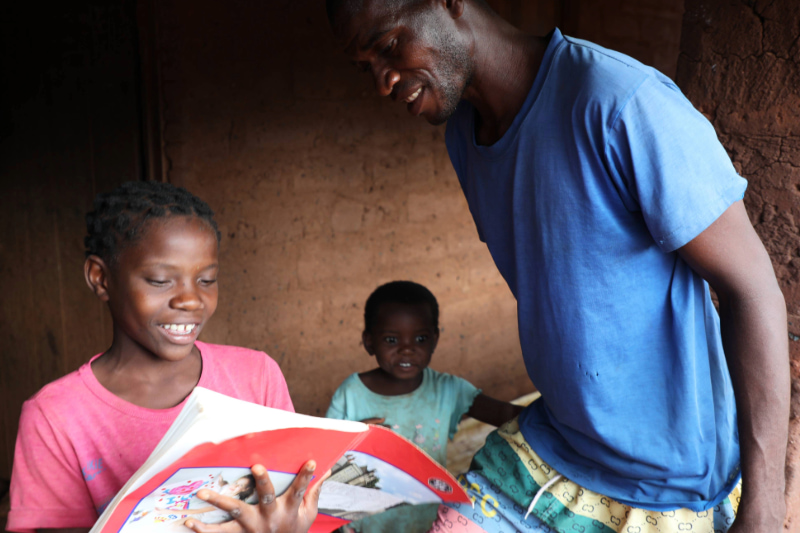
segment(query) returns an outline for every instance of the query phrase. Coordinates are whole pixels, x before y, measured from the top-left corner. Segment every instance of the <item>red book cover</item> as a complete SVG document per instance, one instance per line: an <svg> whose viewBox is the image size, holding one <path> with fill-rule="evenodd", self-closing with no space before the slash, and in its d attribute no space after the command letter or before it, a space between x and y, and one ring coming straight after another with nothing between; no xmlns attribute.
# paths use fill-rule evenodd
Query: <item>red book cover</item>
<svg viewBox="0 0 800 533"><path fill-rule="evenodd" d="M289 487L299 469L310 459L316 460L319 476L312 483L312 487L329 468L333 472L321 489L318 516L310 531L314 533L327 533L348 522L398 506L426 503L469 502L466 493L449 473L415 445L386 428L293 414L247 403L198 388L196 401L189 402L151 457L120 492L92 529L92 533L190 532L183 524L189 518L207 523L222 523L232 519L227 513L195 497L198 490L206 488L252 503L256 502L255 484L249 469L254 463L266 466L278 496ZM220 442L190 443L203 435L205 427L214 428L216 436L241 433ZM242 434L253 414L262 413L259 431ZM230 420L230 413L243 411L242 423ZM221 421L218 416L227 416L228 420ZM178 459L167 462L178 454Z"/></svg>

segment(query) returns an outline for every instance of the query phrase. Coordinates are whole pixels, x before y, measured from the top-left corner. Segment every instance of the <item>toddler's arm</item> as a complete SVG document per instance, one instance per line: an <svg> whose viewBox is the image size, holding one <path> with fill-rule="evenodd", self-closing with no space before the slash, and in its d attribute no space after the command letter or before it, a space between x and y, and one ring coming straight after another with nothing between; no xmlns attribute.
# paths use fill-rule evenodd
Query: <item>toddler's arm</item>
<svg viewBox="0 0 800 533"><path fill-rule="evenodd" d="M90 530L90 528L68 528L64 529L36 529L37 533L88 533Z"/></svg>
<svg viewBox="0 0 800 533"><path fill-rule="evenodd" d="M511 403L498 400L481 393L476 396L467 414L469 416L487 424L498 427L519 415L525 407L518 406Z"/></svg>

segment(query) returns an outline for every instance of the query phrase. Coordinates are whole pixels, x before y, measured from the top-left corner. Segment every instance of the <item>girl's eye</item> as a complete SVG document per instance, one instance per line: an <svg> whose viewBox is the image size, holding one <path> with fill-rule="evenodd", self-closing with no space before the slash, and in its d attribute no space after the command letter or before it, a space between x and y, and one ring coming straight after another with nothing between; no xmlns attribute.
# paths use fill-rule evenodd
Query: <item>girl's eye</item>
<svg viewBox="0 0 800 533"><path fill-rule="evenodd" d="M200 282L202 285L209 286L215 284L217 281L217 279L201 279Z"/></svg>
<svg viewBox="0 0 800 533"><path fill-rule="evenodd" d="M396 344L397 342L397 341L396 337L387 337L383 340L388 344Z"/></svg>
<svg viewBox="0 0 800 533"><path fill-rule="evenodd" d="M427 335L419 335L415 339L417 343L423 343L427 341L428 337Z"/></svg>
<svg viewBox="0 0 800 533"><path fill-rule="evenodd" d="M161 287L167 285L168 281L164 280L147 279L147 282L152 285L157 287Z"/></svg>

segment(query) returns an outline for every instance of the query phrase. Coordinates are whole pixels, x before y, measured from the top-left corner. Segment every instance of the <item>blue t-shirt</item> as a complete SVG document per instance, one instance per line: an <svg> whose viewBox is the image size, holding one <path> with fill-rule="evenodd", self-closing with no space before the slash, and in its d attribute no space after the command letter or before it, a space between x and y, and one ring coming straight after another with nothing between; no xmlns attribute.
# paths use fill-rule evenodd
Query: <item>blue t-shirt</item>
<svg viewBox="0 0 800 533"><path fill-rule="evenodd" d="M711 302L708 285L675 252L699 234L745 193L746 181L738 176L711 126L666 76L628 57L581 40L564 37L555 29L529 95L508 131L492 146L478 146L475 141L474 107L463 101L447 125L447 147L481 237L518 302L519 330L527 372L543 396L519 417L524 436L541 457L568 478L626 504L654 510L708 509L723 499L739 479L739 455L735 403L720 336L718 315Z"/></svg>
<svg viewBox="0 0 800 533"><path fill-rule="evenodd" d="M467 413L480 390L462 378L425 368L423 372L423 380L419 387L408 395L386 396L369 391L356 373L350 375L335 392L325 417L349 420L362 420L370 418L385 418L384 423L402 436L413 442L439 463L445 466L447 442L454 437L459 421ZM438 504L390 509L383 513L365 518L352 524L353 528L362 533L426 533L437 516Z"/></svg>

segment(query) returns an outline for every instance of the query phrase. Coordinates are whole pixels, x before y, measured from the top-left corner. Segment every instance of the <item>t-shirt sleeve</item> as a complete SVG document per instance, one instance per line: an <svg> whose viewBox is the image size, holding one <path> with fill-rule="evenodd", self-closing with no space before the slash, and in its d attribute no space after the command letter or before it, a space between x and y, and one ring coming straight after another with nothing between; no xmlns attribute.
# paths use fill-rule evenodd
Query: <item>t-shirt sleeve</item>
<svg viewBox="0 0 800 533"><path fill-rule="evenodd" d="M53 427L34 399L28 401L23 405L15 451L10 493L11 503L7 527L9 531L32 531L36 529L45 529L91 527L98 518L91 496L84 480L81 467L69 441L57 428Z"/></svg>
<svg viewBox="0 0 800 533"><path fill-rule="evenodd" d="M280 368L275 360L270 357L265 355L267 360L265 376L266 382L266 406L291 412L295 412L285 379Z"/></svg>
<svg viewBox="0 0 800 533"><path fill-rule="evenodd" d="M346 411L346 386L347 381L346 381L335 391L328 409L326 413L326 418L338 419L343 420L347 420Z"/></svg>
<svg viewBox="0 0 800 533"><path fill-rule="evenodd" d="M481 391L469 382L457 376L447 375L447 386L450 390L449 395L452 399L452 412L448 434L448 439L452 440L456 434L458 425L461 419L469 410L477 396Z"/></svg>
<svg viewBox="0 0 800 533"><path fill-rule="evenodd" d="M662 251L670 252L688 243L714 222L729 206L743 197L747 182L737 174L728 155L718 139L712 125L696 110L675 85L666 80L648 76L632 94L610 126L606 154L610 174L629 209L640 210L651 234Z"/></svg>

